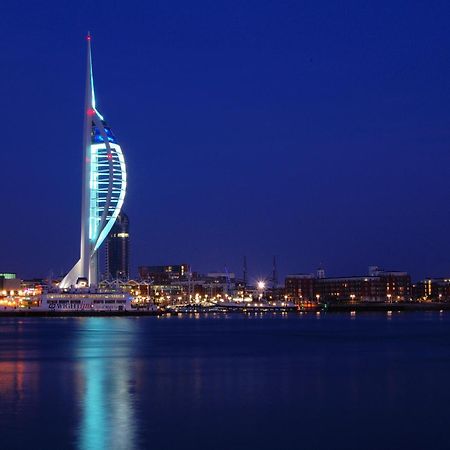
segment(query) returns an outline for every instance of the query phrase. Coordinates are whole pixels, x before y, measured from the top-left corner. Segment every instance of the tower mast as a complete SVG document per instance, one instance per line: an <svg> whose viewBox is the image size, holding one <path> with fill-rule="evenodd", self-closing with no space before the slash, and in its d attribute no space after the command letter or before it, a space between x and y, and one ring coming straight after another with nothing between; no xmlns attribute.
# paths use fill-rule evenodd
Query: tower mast
<svg viewBox="0 0 450 450"><path fill-rule="evenodd" d="M94 281L91 281L90 247L89 230L90 204L90 189L89 182L91 175L91 135L93 110L96 108L93 104L93 82L92 67L91 44L91 37L88 31L87 40L87 51L86 74L84 119L83 138L83 158L82 181L81 239L80 246L80 277L88 278L90 283ZM95 276L95 284L97 281Z"/></svg>

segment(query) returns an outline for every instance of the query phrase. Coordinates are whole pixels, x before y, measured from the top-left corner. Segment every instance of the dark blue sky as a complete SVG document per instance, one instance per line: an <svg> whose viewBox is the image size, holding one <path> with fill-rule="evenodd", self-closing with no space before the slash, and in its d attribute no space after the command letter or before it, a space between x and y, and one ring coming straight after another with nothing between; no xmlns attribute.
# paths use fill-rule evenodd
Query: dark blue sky
<svg viewBox="0 0 450 450"><path fill-rule="evenodd" d="M449 274L450 261L449 202L450 149L450 3L446 1L239 1L91 1L65 2L44 0L40 2L2 1L0 16L0 84L2 140L1 163L2 208L0 270L14 270L24 277L68 270L78 257L86 30L93 34L94 69L98 107L121 141L128 164L130 182L125 207L132 225L132 265L191 262L195 270L241 270L242 255L247 255L250 272L254 277L270 273L272 255L278 255L280 273L313 271L321 263L329 274L364 274L369 264L410 271L414 277Z"/></svg>

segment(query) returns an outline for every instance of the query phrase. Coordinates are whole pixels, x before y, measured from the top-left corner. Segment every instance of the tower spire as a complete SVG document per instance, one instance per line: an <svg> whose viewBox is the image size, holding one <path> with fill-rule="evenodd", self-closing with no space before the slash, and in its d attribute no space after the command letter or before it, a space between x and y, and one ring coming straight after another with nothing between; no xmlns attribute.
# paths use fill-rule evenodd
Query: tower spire
<svg viewBox="0 0 450 450"><path fill-rule="evenodd" d="M87 43L87 61L86 65L87 69L86 78L85 104L85 109L88 113L88 115L98 115L101 120L104 120L100 113L96 110L96 102L94 85L93 74L92 54L91 43L92 38L89 30L86 37Z"/></svg>
<svg viewBox="0 0 450 450"><path fill-rule="evenodd" d="M86 37L87 45L87 52L86 71L87 69L86 78L86 87L85 96L86 110L93 107L92 100L94 93L93 82L92 65L91 42L91 36L89 30Z"/></svg>
<svg viewBox="0 0 450 450"><path fill-rule="evenodd" d="M81 277L90 279L90 226L89 222L90 210L90 193L91 165L91 134L93 118L96 112L95 107L93 79L92 67L91 38L89 30L86 39L87 43L86 62L86 75L85 98L84 121L83 144L83 162L82 185L82 200L81 223L81 248L80 253Z"/></svg>

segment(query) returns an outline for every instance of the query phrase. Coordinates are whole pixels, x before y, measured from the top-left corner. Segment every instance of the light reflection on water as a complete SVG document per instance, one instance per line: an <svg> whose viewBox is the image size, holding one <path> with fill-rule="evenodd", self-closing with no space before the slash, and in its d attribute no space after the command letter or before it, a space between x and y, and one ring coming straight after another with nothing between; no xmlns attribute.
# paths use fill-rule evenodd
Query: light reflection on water
<svg viewBox="0 0 450 450"><path fill-rule="evenodd" d="M446 387L450 374L450 314L383 314L323 314L246 316L226 315L143 318L0 319L0 450L31 449L123 450L154 449L213 450L334 449L352 450L390 448L448 450L447 422L450 391Z"/></svg>
<svg viewBox="0 0 450 450"><path fill-rule="evenodd" d="M133 371L132 350L135 344L136 336L133 332L132 321L110 320L103 318L90 318L78 321L79 331L79 338L76 342L76 355L80 360L76 370L76 379L79 386L78 393L78 401L80 409L80 422L77 446L80 450L117 449L127 449L134 450L136 446L136 434L135 401L134 394L130 392L133 384Z"/></svg>

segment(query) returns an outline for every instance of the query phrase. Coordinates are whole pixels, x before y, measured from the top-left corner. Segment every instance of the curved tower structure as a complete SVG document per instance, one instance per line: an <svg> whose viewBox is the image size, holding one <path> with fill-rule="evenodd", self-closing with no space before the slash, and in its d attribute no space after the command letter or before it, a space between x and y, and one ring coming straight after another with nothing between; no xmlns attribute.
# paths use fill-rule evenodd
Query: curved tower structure
<svg viewBox="0 0 450 450"><path fill-rule="evenodd" d="M82 193L81 236L80 259L60 283L60 287L64 289L77 284L78 279L82 278L87 279L89 285L96 285L98 280L98 250L113 226L121 210L124 201L126 189L126 169L124 157L120 146L112 131L96 107L92 67L91 44L91 36L87 35L87 65L84 122Z"/></svg>

